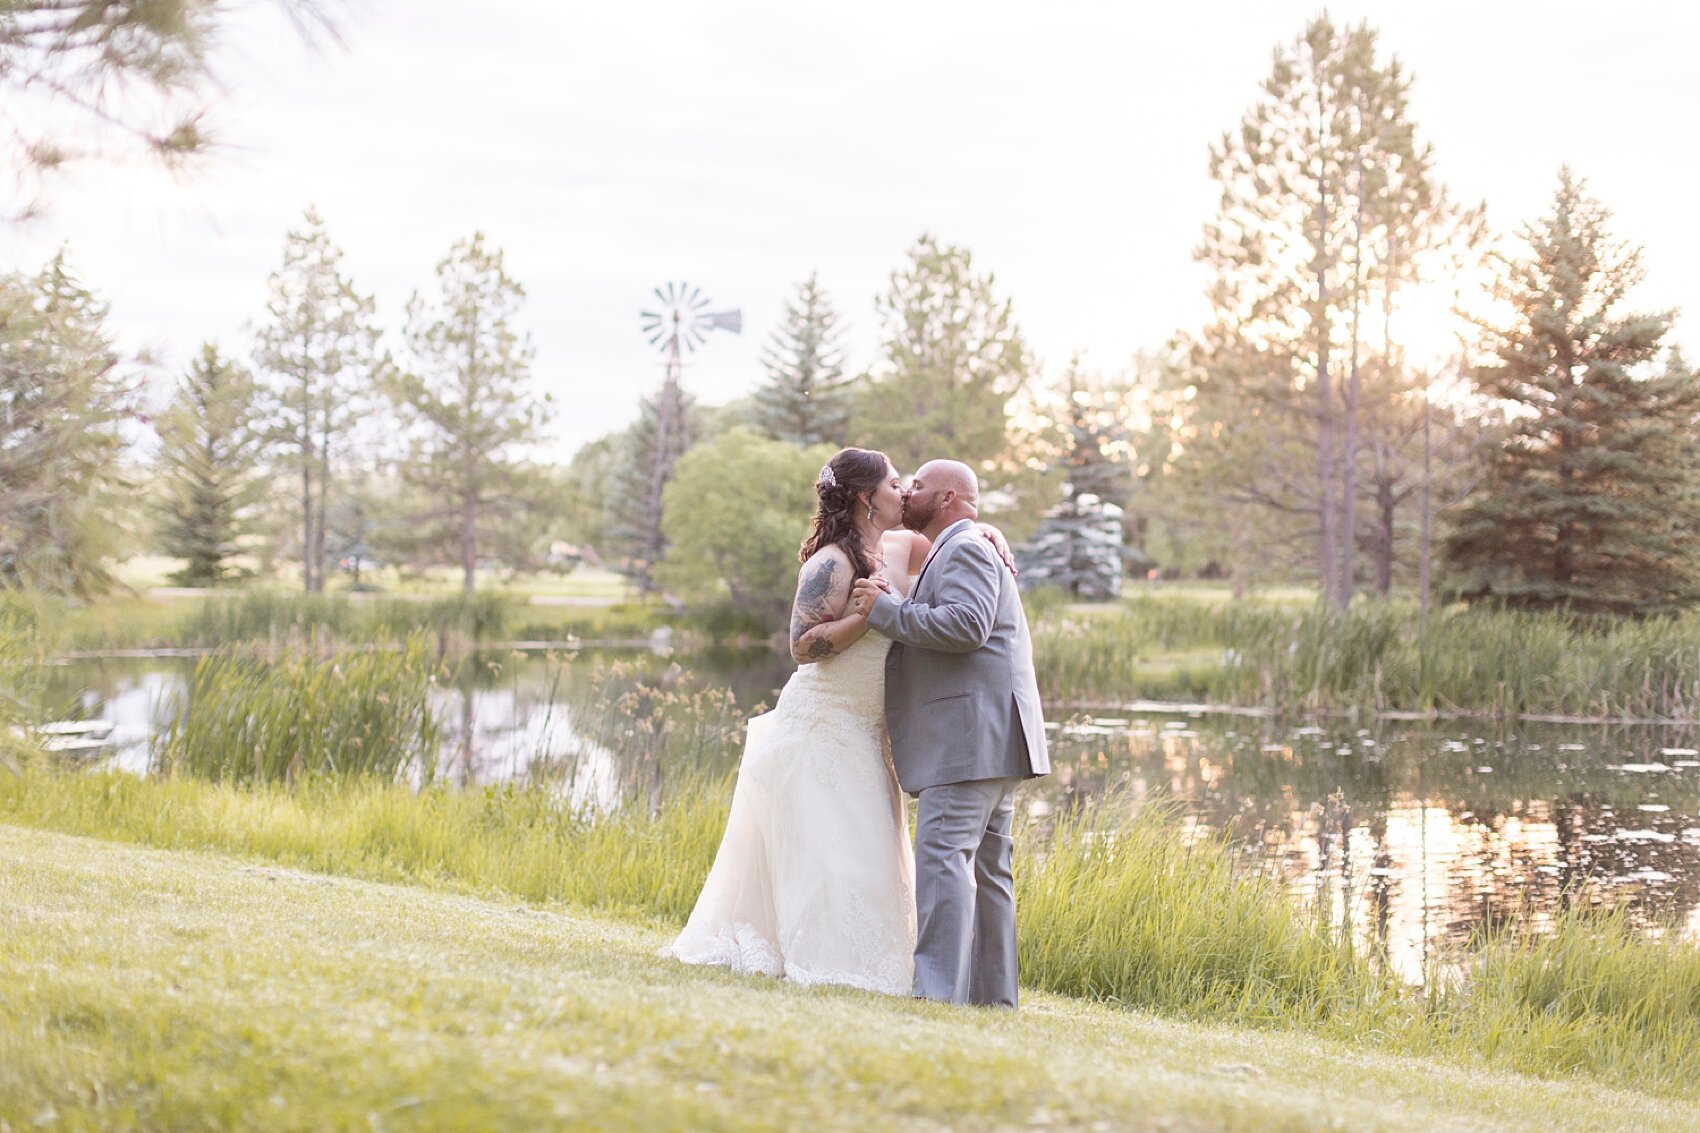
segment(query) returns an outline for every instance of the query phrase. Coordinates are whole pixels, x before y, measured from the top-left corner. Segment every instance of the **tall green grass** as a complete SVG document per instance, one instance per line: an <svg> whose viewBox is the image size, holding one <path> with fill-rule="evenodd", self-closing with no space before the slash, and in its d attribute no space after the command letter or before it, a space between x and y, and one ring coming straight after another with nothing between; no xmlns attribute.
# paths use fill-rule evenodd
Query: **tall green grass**
<svg viewBox="0 0 1700 1133"><path fill-rule="evenodd" d="M1182 838L1178 812L1161 805L1125 810L1112 799L1096 805L1124 815L1108 823L1100 812L1079 813L1062 819L1032 851L1018 877L1020 952L1025 979L1048 990L1188 1016L1261 1023L1310 1023L1360 1015L1387 995L1383 981L1353 952L1349 940L1304 914L1271 877L1250 874L1238 866L1224 837Z"/></svg>
<svg viewBox="0 0 1700 1133"><path fill-rule="evenodd" d="M171 849L212 850L251 855L303 869L386 881L420 883L465 892L539 902L564 902L615 913L683 921L712 860L724 822L729 783L724 775L681 773L659 807L636 801L609 814L569 807L560 791L514 786L463 790L432 785L416 791L380 778L305 779L290 784L66 773L37 764L0 786L0 820Z"/></svg>
<svg viewBox="0 0 1700 1133"><path fill-rule="evenodd" d="M1661 937L1639 933L1623 910L1576 905L1560 913L1546 927L1508 929L1488 937L1466 961L1463 975L1435 983L1403 1021L1402 1045L1422 1052L1490 1062L1523 1072L1547 1075L1578 1073L1692 1095L1700 1093L1695 1074L1700 1055L1700 945L1680 939L1673 924Z"/></svg>
<svg viewBox="0 0 1700 1133"><path fill-rule="evenodd" d="M1436 611L1425 622L1411 603L1363 603L1343 612L1322 605L1305 606L1150 597L1092 613L1059 611L1039 620L1033 630L1042 690L1054 702L1133 699L1152 695L1192 697L1226 703L1261 705L1291 713L1340 710L1456 711L1500 715L1542 714L1596 717L1691 718L1700 712L1700 613L1635 621L1600 621L1567 614L1454 608ZM1151 675L1154 660L1185 653L1188 663Z"/></svg>
<svg viewBox="0 0 1700 1133"><path fill-rule="evenodd" d="M170 728L157 738L152 752L153 768L166 775L190 775L215 781L268 783L323 776L374 775L393 780L410 769L432 776L441 732L428 706L428 692L442 672L424 638L415 635L397 649L322 653L312 648L289 649L277 656L253 646L229 646L199 661Z"/></svg>

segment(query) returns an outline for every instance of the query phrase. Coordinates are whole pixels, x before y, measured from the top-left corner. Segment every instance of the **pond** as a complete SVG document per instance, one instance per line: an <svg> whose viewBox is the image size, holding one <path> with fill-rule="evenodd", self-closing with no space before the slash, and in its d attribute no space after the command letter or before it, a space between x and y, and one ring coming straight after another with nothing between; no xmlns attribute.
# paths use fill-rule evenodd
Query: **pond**
<svg viewBox="0 0 1700 1133"><path fill-rule="evenodd" d="M1226 833L1252 869L1275 871L1296 894L1412 980L1485 928L1545 918L1574 901L1623 900L1644 925L1671 918L1685 935L1700 939L1700 729L1656 726L1377 722L1370 726L1168 710L1055 720L1052 727L1054 774L1022 790L1022 806L1038 821L1090 802L1103 814L1160 796L1180 807L1188 833ZM730 688L739 713L773 703L792 666L769 653L725 653L680 658L583 654L571 662L513 655L479 657L431 697L445 728L442 774L459 782L488 783L520 779L553 760L574 761L568 783L576 803L609 806L658 769L627 766L633 759L586 739L586 712L608 713L622 689ZM135 772L147 769L149 739L166 725L193 669L193 660L130 659L74 662L54 669L50 694L68 714L112 722L111 762Z"/></svg>

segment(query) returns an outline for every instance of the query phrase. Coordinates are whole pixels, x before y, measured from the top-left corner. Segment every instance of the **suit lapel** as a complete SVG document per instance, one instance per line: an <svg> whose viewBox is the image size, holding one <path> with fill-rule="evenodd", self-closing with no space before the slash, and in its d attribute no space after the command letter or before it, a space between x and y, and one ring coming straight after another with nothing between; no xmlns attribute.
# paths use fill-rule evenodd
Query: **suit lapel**
<svg viewBox="0 0 1700 1133"><path fill-rule="evenodd" d="M938 542L932 548L919 574L912 592L917 597L920 593L922 584L930 567L948 543L965 531L970 524L970 520L959 520L944 532Z"/></svg>

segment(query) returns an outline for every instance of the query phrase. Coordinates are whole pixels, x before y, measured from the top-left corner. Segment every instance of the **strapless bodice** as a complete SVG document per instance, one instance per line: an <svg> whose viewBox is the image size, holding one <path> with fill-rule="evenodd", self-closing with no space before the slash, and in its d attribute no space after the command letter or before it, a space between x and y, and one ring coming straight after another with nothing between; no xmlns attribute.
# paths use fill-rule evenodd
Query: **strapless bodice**
<svg viewBox="0 0 1700 1133"><path fill-rule="evenodd" d="M843 653L822 661L800 666L782 690L779 708L795 711L837 710L859 719L884 721L885 658L892 641L874 631L869 631Z"/></svg>

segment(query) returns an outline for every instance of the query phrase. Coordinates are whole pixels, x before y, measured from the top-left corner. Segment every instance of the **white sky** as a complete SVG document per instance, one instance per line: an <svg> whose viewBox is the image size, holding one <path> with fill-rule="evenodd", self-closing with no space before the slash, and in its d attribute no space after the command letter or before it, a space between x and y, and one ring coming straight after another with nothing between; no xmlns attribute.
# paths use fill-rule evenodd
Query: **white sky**
<svg viewBox="0 0 1700 1133"><path fill-rule="evenodd" d="M1118 2L754 4L369 1L347 29L347 49L308 50L266 6L244 13L219 57L229 95L217 115L230 150L184 184L145 168L90 167L56 186L48 218L20 231L0 229L0 267L34 268L64 240L87 280L109 299L122 343L163 354L162 387L208 336L245 353L287 230L316 202L358 286L377 295L380 320L395 330L409 292L432 287L434 266L455 239L482 228L526 287L538 382L557 396L559 456L632 418L638 395L659 382L659 364L637 328L654 283L686 278L746 317L743 336L717 335L686 372L687 387L710 404L745 394L762 377L757 356L795 282L816 270L851 324L851 366L866 367L878 345L873 299L921 231L967 247L991 271L1052 375L1079 349L1096 368L1115 369L1203 316L1202 274L1189 255L1214 205L1205 147L1256 99L1274 47L1295 37L1319 5L1280 0L1151 5ZM1640 306L1686 308L1678 334L1694 356L1700 304L1700 225L1693 216L1700 4L1624 0L1608 5L1570 0L1359 2L1329 7L1341 24L1367 17L1416 76L1412 112L1458 199L1486 200L1495 226L1510 229L1547 210L1560 163L1569 161L1615 214L1617 235L1647 246Z"/></svg>

